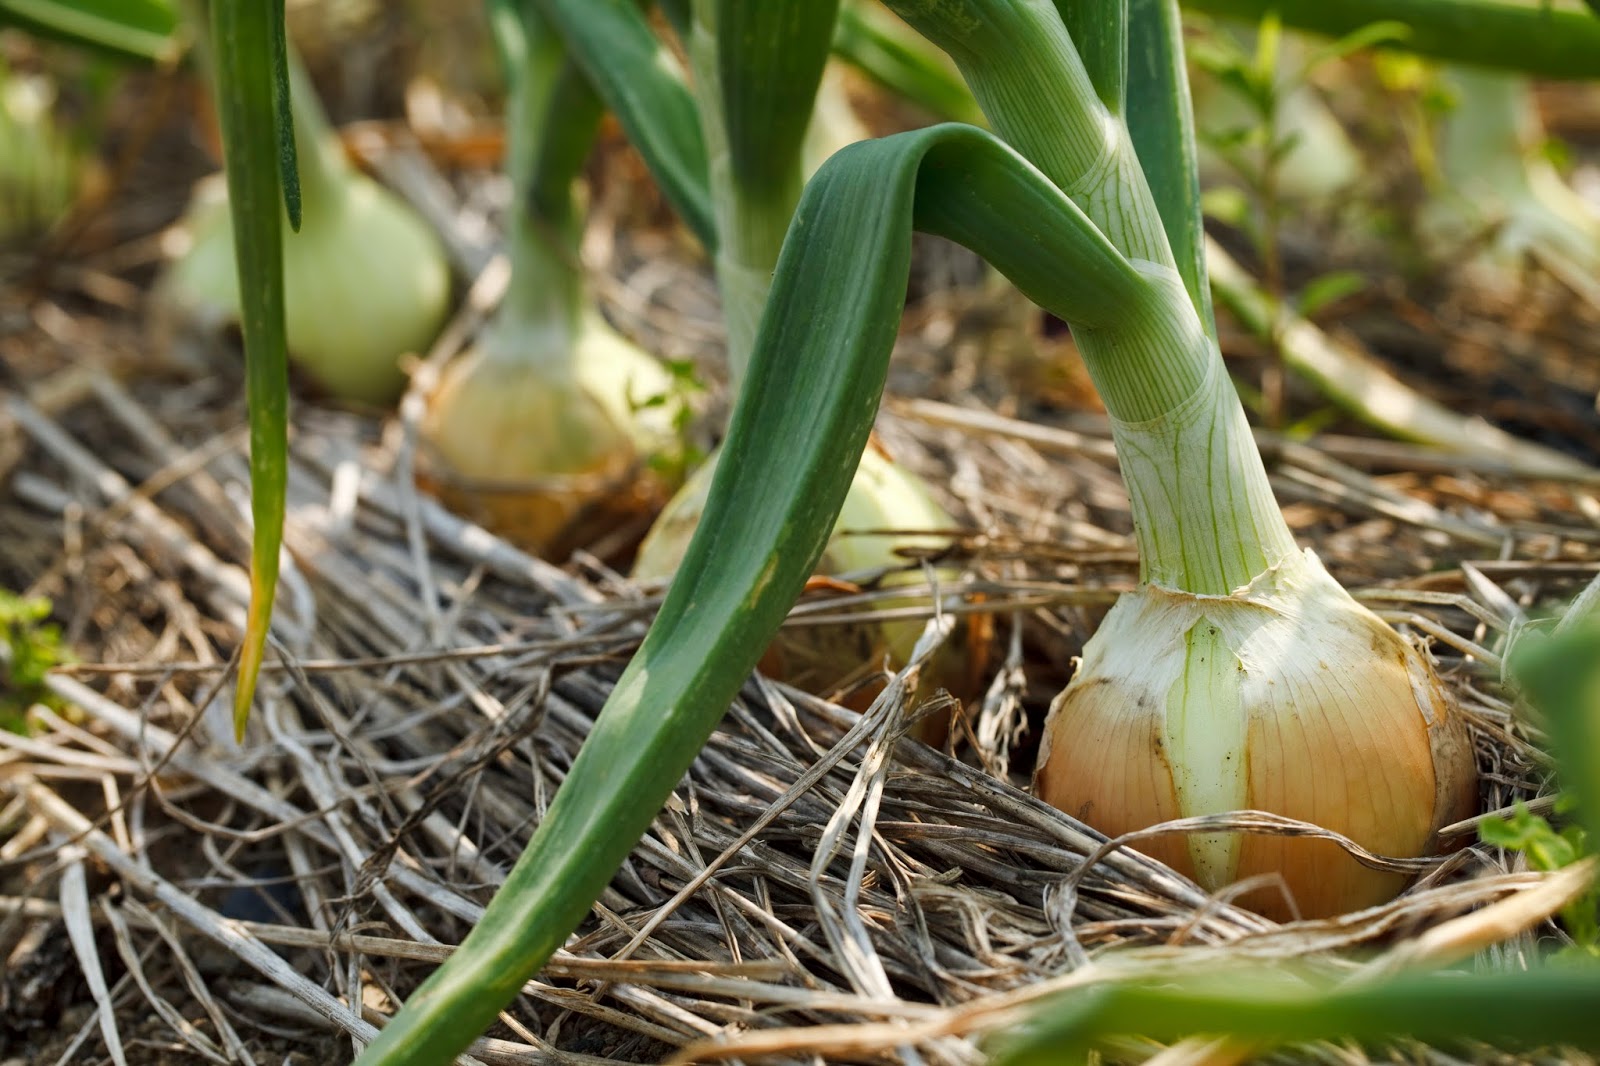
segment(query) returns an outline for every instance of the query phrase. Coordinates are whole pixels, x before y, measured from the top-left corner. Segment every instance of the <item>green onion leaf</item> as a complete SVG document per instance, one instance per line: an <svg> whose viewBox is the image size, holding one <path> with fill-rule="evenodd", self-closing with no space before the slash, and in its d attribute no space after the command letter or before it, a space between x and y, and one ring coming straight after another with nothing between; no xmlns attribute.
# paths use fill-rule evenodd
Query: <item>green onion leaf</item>
<svg viewBox="0 0 1600 1066"><path fill-rule="evenodd" d="M251 595L234 708L235 729L242 739L265 647L277 582L287 488L287 412L288 392L279 167L282 158L274 83L281 75L282 53L273 46L283 41L283 4L241 0L221 0L212 7L212 37L218 104L241 297L241 326L247 366L253 530Z"/></svg>
<svg viewBox="0 0 1600 1066"><path fill-rule="evenodd" d="M299 182L290 77L288 66L288 47L285 22L281 12L272 19L271 55L274 99L276 104L276 124L280 177L287 218L292 232L299 233L302 220L302 196Z"/></svg>
<svg viewBox="0 0 1600 1066"><path fill-rule="evenodd" d="M706 176L706 155L694 102L673 55L657 38L633 0L536 0L539 9L561 36L574 62L580 67L606 107L616 115L630 141L642 156L680 217L709 249L716 246L716 235Z"/></svg>
<svg viewBox="0 0 1600 1066"><path fill-rule="evenodd" d="M832 37L839 0L716 0L717 72L734 183L747 189L763 190L786 184L799 167L800 151Z"/></svg>
<svg viewBox="0 0 1600 1066"><path fill-rule="evenodd" d="M38 35L96 49L126 58L160 62L172 62L178 55L177 15L172 5L164 0L0 0L0 26L15 26Z"/></svg>
<svg viewBox="0 0 1600 1066"><path fill-rule="evenodd" d="M1376 1039L1405 1036L1427 1041L1481 1040L1501 1046L1572 1046L1588 1050L1600 1050L1600 967L1547 966L1529 971L1455 975L1443 973L1409 974L1381 982L1338 988L1299 980L1282 970L1211 974L1172 985L1118 984L1068 992L1040 1004L1028 1023L995 1042L994 1066L1047 1066L1087 1063L1095 1038L1122 1033L1165 1042L1199 1034L1227 1034L1270 1043L1289 1043L1323 1039Z"/></svg>
<svg viewBox="0 0 1600 1066"><path fill-rule="evenodd" d="M1332 37L1344 37L1374 23L1393 22L1407 27L1405 40L1387 45L1439 60L1561 79L1591 79L1600 76L1600 21L1591 14L1534 4L1509 3L1504 0L1184 0L1185 7L1256 24L1270 11L1277 13L1285 27Z"/></svg>
<svg viewBox="0 0 1600 1066"><path fill-rule="evenodd" d="M1113 115L1124 115L1126 81L1129 45L1129 0L1056 0L1055 6L1100 100Z"/></svg>
<svg viewBox="0 0 1600 1066"><path fill-rule="evenodd" d="M1179 272L1208 332L1215 337L1214 317L1206 272L1203 219L1192 105L1184 59L1181 20L1176 0L1130 0L1128 55L1130 82L1126 119L1138 159L1151 191Z"/></svg>

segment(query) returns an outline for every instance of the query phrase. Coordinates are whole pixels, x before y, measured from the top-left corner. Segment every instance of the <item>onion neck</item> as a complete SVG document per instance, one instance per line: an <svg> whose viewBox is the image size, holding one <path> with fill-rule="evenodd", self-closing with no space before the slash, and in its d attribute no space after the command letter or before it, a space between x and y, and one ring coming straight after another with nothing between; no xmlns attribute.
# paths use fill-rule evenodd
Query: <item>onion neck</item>
<svg viewBox="0 0 1600 1066"><path fill-rule="evenodd" d="M736 180L722 108L722 89L718 66L715 0L693 0L693 22L688 48L694 79L694 90L708 158L708 171L718 238L715 263L727 332L727 360L731 390L736 394L745 376L777 260L804 182L799 159L781 180L765 187Z"/></svg>
<svg viewBox="0 0 1600 1066"><path fill-rule="evenodd" d="M1299 551L1275 500L1246 417L1214 342L1204 330L1176 270L1138 263L1150 282L1151 303L1146 313L1115 329L1074 332L1081 352L1110 414L1119 460L1128 489L1141 563L1141 580L1201 595L1227 595ZM1175 404L1165 401L1194 374L1200 382Z"/></svg>
<svg viewBox="0 0 1600 1066"><path fill-rule="evenodd" d="M558 37L531 19L520 68L511 72L507 109L507 171L513 189L506 236L511 275L507 292L480 339L479 348L490 361L536 367L546 373L570 372L584 318L585 288L579 254L580 223L571 188L598 123L598 114L582 107L563 115L556 106L563 81L564 57Z"/></svg>
<svg viewBox="0 0 1600 1066"><path fill-rule="evenodd" d="M302 212L301 235L316 227L328 225L330 216L341 209L353 172L337 133L332 127L311 80L294 50L288 52L288 69L298 177L301 192Z"/></svg>
<svg viewBox="0 0 1600 1066"><path fill-rule="evenodd" d="M1054 5L1045 0L886 0L890 7L954 58L995 130L1062 190L1146 279L1145 300L1114 325L1094 330L1072 321L1073 336L1113 421L1117 451L1130 498L1144 581L1198 594L1228 595L1297 551L1275 500L1241 405L1223 367L1218 347L1182 282L1161 219L1124 120L1102 101Z"/></svg>

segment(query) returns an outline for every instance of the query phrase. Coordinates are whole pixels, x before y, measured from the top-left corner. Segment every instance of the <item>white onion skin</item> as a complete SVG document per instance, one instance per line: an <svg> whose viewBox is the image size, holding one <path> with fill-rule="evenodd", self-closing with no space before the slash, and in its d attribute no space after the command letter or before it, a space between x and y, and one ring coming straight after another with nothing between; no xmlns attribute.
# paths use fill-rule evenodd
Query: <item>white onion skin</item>
<svg viewBox="0 0 1600 1066"><path fill-rule="evenodd" d="M1322 825L1383 856L1418 857L1436 851L1438 828L1472 814L1476 799L1475 766L1464 724L1424 656L1336 584L1312 554L1290 556L1232 596L1198 596L1151 584L1122 597L1086 646L1077 674L1051 707L1034 784L1039 797L1112 837L1173 819L1243 809L1262 810ZM1273 919L1328 917L1385 902L1404 888L1405 877L1364 867L1331 841L1253 834L1157 836L1132 845L1215 891L1244 878L1280 874L1293 906L1279 889L1250 891L1239 901ZM1217 656L1211 664L1191 665L1206 654Z"/></svg>

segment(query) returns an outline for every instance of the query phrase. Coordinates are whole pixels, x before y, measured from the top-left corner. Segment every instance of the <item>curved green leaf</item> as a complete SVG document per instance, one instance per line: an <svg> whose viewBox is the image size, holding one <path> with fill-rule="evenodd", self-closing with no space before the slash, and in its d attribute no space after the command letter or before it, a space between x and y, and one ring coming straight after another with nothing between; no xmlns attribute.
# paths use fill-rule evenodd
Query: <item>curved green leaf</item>
<svg viewBox="0 0 1600 1066"><path fill-rule="evenodd" d="M278 574L287 485L287 413L288 391L281 220L280 142L291 134L280 129L275 91L284 71L282 5L251 0L222 0L212 6L211 34L217 98L241 295L241 328L247 365L253 536L251 567L251 596L234 707L235 730L243 737L270 624Z"/></svg>
<svg viewBox="0 0 1600 1066"><path fill-rule="evenodd" d="M1552 78L1585 79L1600 77L1600 20L1588 13L1560 9L1541 3L1506 0L1182 0L1185 7L1256 23L1270 11L1277 13L1285 27L1340 38L1375 22L1397 22L1409 30L1404 40L1385 45L1448 62L1468 64Z"/></svg>
<svg viewBox="0 0 1600 1066"><path fill-rule="evenodd" d="M579 66L608 110L617 116L631 144L640 152L675 211L709 249L717 245L715 226L707 185L705 149L693 100L671 52L657 39L633 0L534 0L541 12L561 36L573 61Z"/></svg>
<svg viewBox="0 0 1600 1066"><path fill-rule="evenodd" d="M486 912L454 956L424 983L359 1061L364 1066L442 1063L468 1045L575 929L694 759L783 620L819 557L847 492L876 413L905 295L913 226L967 242L1058 313L1092 325L1126 313L1145 297L1145 282L1073 204L1033 167L992 136L971 127L948 125L849 146L826 162L807 186L777 267L745 387L739 396L724 449L741 461L719 463L705 512L658 615L614 690L533 838Z"/></svg>
<svg viewBox="0 0 1600 1066"><path fill-rule="evenodd" d="M178 18L173 5L162 0L0 0L0 26L15 26L35 34L139 60L166 62L176 59L180 46L177 31Z"/></svg>
<svg viewBox="0 0 1600 1066"><path fill-rule="evenodd" d="M1087 67L1054 4L1040 0L885 0L886 4L954 60L997 133L1068 193L1126 256L1175 267L1157 207L1142 174L1124 122L1101 101L1096 78L1110 90L1121 66L1110 61L1110 40L1097 38L1094 70Z"/></svg>
<svg viewBox="0 0 1600 1066"><path fill-rule="evenodd" d="M1139 162L1150 188L1179 271L1186 288L1210 334L1215 337L1214 313L1207 278L1193 113L1183 51L1181 18L1176 0L1129 0L1127 122Z"/></svg>
<svg viewBox="0 0 1600 1066"><path fill-rule="evenodd" d="M1600 967L1548 965L1531 971L1469 974L1409 974L1386 981L1342 988L1300 981L1281 971L1247 971L1229 975L1225 983L1215 974L1175 985L1119 984L1069 992L1042 1003L1027 1024L995 1041L994 1066L1061 1066L1088 1062L1096 1038L1131 1033L1162 1042L1200 1034L1226 1034L1269 1043L1291 1043L1325 1039L1376 1039L1405 1036L1427 1041L1479 1040L1502 1046L1569 1046L1600 1051Z"/></svg>

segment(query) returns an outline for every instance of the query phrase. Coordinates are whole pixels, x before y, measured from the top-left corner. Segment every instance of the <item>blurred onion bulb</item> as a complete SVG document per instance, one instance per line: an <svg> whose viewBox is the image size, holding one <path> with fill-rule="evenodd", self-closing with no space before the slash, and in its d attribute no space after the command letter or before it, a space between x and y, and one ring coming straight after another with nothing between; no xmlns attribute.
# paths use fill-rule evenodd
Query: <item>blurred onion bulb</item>
<svg viewBox="0 0 1600 1066"><path fill-rule="evenodd" d="M893 461L874 438L865 449L815 573L828 577L882 575L880 587L921 584L925 578L919 569L905 569L913 553L935 553L948 549L948 538L928 533L951 528L956 524L917 477ZM896 670L907 663L926 623L914 618L867 623L785 627L762 663L765 670L806 691L826 694L887 663ZM666 507L641 546L632 574L642 580L670 577L680 563L704 509L720 451L700 466ZM982 658L976 651L984 636L969 630L950 639L974 645L964 652L947 644L933 661L933 682L964 696L976 693ZM929 601L896 599L885 607L927 606ZM939 738L926 730L921 737L933 743ZM858 695L869 698L877 690L868 688Z"/></svg>
<svg viewBox="0 0 1600 1066"><path fill-rule="evenodd" d="M569 339L559 330L538 329L514 315L499 314L475 349L451 364L430 399L421 427L428 484L448 505L530 550L559 559L659 507L675 482L675 453L681 446L677 429L682 400L672 376L658 361L618 335L592 310L579 317L578 336Z"/></svg>
<svg viewBox="0 0 1600 1066"><path fill-rule="evenodd" d="M303 207L302 227L297 234L284 227L284 265L288 354L298 369L337 400L384 405L397 398L406 381L399 361L406 355L426 351L449 310L450 278L444 251L435 234L408 205L351 167L313 97L308 79L297 75L292 93ZM226 186L218 175L200 183L180 227L169 237L172 259L156 288L158 329L190 329L205 335L238 321L240 303Z"/></svg>
<svg viewBox="0 0 1600 1066"><path fill-rule="evenodd" d="M1120 599L1086 646L1076 676L1051 706L1034 785L1040 798L1114 836L1168 820L1247 809L1264 810L1322 825L1383 856L1412 857L1435 852L1437 829L1471 814L1476 797L1474 761L1465 727L1425 658L1391 628L1354 600L1309 552L1291 554L1232 595L1196 595L1149 583ZM1279 874L1303 917L1327 916L1384 902L1403 888L1405 876L1365 868L1332 841L1255 834L1219 833L1154 837L1134 845L1213 890L1256 875ZM1245 904L1277 919L1291 915L1278 888L1250 892Z"/></svg>
<svg viewBox="0 0 1600 1066"><path fill-rule="evenodd" d="M1428 200L1420 217L1420 234L1438 257L1455 261L1474 283L1509 300L1521 292L1527 260L1538 263L1594 306L1600 307L1600 211L1565 182L1544 152L1546 137L1528 79L1505 73L1460 67L1443 67L1440 81L1458 100L1443 120L1439 140L1439 163L1446 186Z"/></svg>

